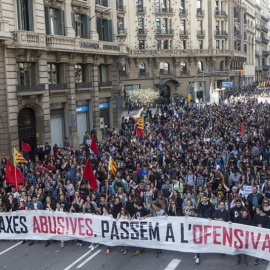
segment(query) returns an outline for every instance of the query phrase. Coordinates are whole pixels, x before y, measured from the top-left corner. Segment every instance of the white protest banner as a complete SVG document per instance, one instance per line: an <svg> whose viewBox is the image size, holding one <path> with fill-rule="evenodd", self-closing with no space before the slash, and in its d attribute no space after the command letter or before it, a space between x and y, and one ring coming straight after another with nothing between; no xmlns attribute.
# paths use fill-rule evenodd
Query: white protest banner
<svg viewBox="0 0 270 270"><path fill-rule="evenodd" d="M248 195L252 193L253 186L251 185L243 185L241 189L239 191L240 195L244 198L247 199ZM260 190L259 184L258 186L257 184L257 189Z"/></svg>
<svg viewBox="0 0 270 270"><path fill-rule="evenodd" d="M17 211L19 212L0 213L0 239L5 240L18 240L22 239L41 240L60 240L65 241L77 239L89 242L103 244L109 246L131 246L197 253L220 253L232 255L239 254L245 254L256 257L270 260L270 239L269 230L256 227L228 223L205 219L188 217L162 217L128 221L125 220L117 221L109 217L99 216L88 214L75 214L45 211Z"/></svg>

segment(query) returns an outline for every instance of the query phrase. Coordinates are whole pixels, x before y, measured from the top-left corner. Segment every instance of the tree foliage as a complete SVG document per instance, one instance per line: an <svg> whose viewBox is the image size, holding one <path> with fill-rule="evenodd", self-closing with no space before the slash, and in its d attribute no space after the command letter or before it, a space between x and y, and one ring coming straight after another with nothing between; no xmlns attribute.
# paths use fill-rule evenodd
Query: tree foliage
<svg viewBox="0 0 270 270"><path fill-rule="evenodd" d="M133 101L137 100L138 102L145 103L153 102L157 99L159 98L160 94L158 90L156 90L148 88L149 89L141 89L129 90L127 91L127 95L129 99L129 100Z"/></svg>

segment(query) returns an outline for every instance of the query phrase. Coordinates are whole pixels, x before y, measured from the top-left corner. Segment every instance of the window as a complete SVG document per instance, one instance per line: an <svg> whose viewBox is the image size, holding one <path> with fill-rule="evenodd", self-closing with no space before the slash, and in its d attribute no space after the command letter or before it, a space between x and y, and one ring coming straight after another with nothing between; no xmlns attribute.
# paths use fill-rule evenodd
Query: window
<svg viewBox="0 0 270 270"><path fill-rule="evenodd" d="M185 0L180 0L180 8L181 10L185 10Z"/></svg>
<svg viewBox="0 0 270 270"><path fill-rule="evenodd" d="M199 40L199 49L201 49L202 51L203 47L203 40Z"/></svg>
<svg viewBox="0 0 270 270"><path fill-rule="evenodd" d="M180 20L180 32L184 34L186 30L186 21L184 20Z"/></svg>
<svg viewBox="0 0 270 270"><path fill-rule="evenodd" d="M19 30L34 31L33 18L33 7L32 0L17 0L17 4L18 22Z"/></svg>
<svg viewBox="0 0 270 270"><path fill-rule="evenodd" d="M186 62L181 62L181 74L186 74L187 72L187 66Z"/></svg>
<svg viewBox="0 0 270 270"><path fill-rule="evenodd" d="M224 69L224 61L221 61L220 64L220 70L223 71Z"/></svg>
<svg viewBox="0 0 270 270"><path fill-rule="evenodd" d="M85 65L81 64L76 64L75 67L75 83L85 83L86 81L86 69Z"/></svg>
<svg viewBox="0 0 270 270"><path fill-rule="evenodd" d="M124 32L124 18L122 17L118 17L118 22L117 20L118 28L118 34L120 34L123 30Z"/></svg>
<svg viewBox="0 0 270 270"><path fill-rule="evenodd" d="M138 18L138 33L140 34L144 34L144 18Z"/></svg>
<svg viewBox="0 0 270 270"><path fill-rule="evenodd" d="M169 49L169 40L164 40L163 43L163 49Z"/></svg>
<svg viewBox="0 0 270 270"><path fill-rule="evenodd" d="M60 84L60 64L53 63L49 63L48 65L47 63L48 80L48 84L53 85Z"/></svg>
<svg viewBox="0 0 270 270"><path fill-rule="evenodd" d="M140 50L144 50L145 48L145 40L139 40L139 48Z"/></svg>
<svg viewBox="0 0 270 270"><path fill-rule="evenodd" d="M97 31L99 35L99 40L104 41L108 41L112 42L113 41L112 28L112 20L108 20L100 18L97 18Z"/></svg>
<svg viewBox="0 0 270 270"><path fill-rule="evenodd" d="M169 75L169 64L166 62L161 62L160 65L160 74L163 75Z"/></svg>
<svg viewBox="0 0 270 270"><path fill-rule="evenodd" d="M137 5L138 11L143 12L143 0L138 0L138 4Z"/></svg>
<svg viewBox="0 0 270 270"><path fill-rule="evenodd" d="M220 40L216 40L216 49L220 49Z"/></svg>
<svg viewBox="0 0 270 270"><path fill-rule="evenodd" d="M198 72L202 72L203 70L203 64L200 60L198 63Z"/></svg>
<svg viewBox="0 0 270 270"><path fill-rule="evenodd" d="M144 63L139 63L139 71L140 73L138 74L142 75L146 75L146 67Z"/></svg>
<svg viewBox="0 0 270 270"><path fill-rule="evenodd" d="M182 40L182 49L185 50L187 49L186 43L187 45L186 40Z"/></svg>
<svg viewBox="0 0 270 270"><path fill-rule="evenodd" d="M120 76L126 76L127 74L127 70L126 65L122 65L124 66L121 66L119 73L120 73Z"/></svg>
<svg viewBox="0 0 270 270"><path fill-rule="evenodd" d="M109 80L109 66L107 65L100 65L100 82L108 82Z"/></svg>
<svg viewBox="0 0 270 270"><path fill-rule="evenodd" d="M203 29L203 21L202 20L198 20L197 23L197 30L201 32Z"/></svg>
<svg viewBox="0 0 270 270"><path fill-rule="evenodd" d="M162 40L157 40L157 49L161 49L161 43L162 45L161 41Z"/></svg>
<svg viewBox="0 0 270 270"><path fill-rule="evenodd" d="M197 10L201 10L202 8L202 1L201 0L197 0Z"/></svg>
<svg viewBox="0 0 270 270"><path fill-rule="evenodd" d="M45 14L46 30L46 34L49 35L65 35L65 26L64 11L60 9L56 9L48 7L45 6Z"/></svg>
<svg viewBox="0 0 270 270"><path fill-rule="evenodd" d="M35 63L18 63L18 75L19 85L22 86L34 86L35 84Z"/></svg>
<svg viewBox="0 0 270 270"><path fill-rule="evenodd" d="M75 37L80 38L84 38L89 39L90 37L90 26L89 17L88 15L84 15L78 14L72 12L72 25L75 31Z"/></svg>
<svg viewBox="0 0 270 270"><path fill-rule="evenodd" d="M117 10L119 11L123 11L124 9L123 4L123 0L116 0Z"/></svg>

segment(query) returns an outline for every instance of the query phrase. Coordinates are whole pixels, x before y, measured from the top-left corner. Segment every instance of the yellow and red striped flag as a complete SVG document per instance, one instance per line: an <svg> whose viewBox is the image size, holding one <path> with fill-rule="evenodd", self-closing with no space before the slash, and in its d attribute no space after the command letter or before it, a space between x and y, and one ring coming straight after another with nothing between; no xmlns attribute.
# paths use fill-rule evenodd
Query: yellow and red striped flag
<svg viewBox="0 0 270 270"><path fill-rule="evenodd" d="M29 162L17 151L15 147L14 148L14 162L18 162L27 163Z"/></svg>
<svg viewBox="0 0 270 270"><path fill-rule="evenodd" d="M115 176L117 171L117 166L115 162L111 157L110 155L109 167L109 171Z"/></svg>
<svg viewBox="0 0 270 270"><path fill-rule="evenodd" d="M138 136L143 137L144 133L144 118L141 116L136 122L136 133Z"/></svg>

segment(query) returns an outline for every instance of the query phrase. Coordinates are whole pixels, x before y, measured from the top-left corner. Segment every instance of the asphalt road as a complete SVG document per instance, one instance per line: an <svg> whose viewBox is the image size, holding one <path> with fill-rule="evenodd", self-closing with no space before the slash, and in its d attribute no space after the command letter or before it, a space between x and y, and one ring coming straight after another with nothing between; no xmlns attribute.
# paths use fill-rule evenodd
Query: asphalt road
<svg viewBox="0 0 270 270"><path fill-rule="evenodd" d="M58 246L59 242L53 242L49 247L44 247L44 242L34 244L33 246L28 246L28 243L22 245L21 241L0 241L0 269L21 270L21 269L34 270L68 270L81 269L102 270L106 269L115 270L119 270L123 269L128 270L176 270L184 269L188 270L236 270L247 269L270 270L270 264L266 262L254 267L254 258L248 258L249 264L247 267L243 265L236 265L236 258L232 256L226 256L218 254L202 254L200 265L195 265L194 254L164 251L160 258L156 258L156 252L153 250L149 250L137 257L133 257L132 253L137 249L133 248L128 248L128 253L124 256L120 251L120 247L114 247L109 255L105 255L106 251L106 246L100 246L93 251L88 248L89 244L85 242L82 248L76 247L76 242L68 242L64 248Z"/></svg>

